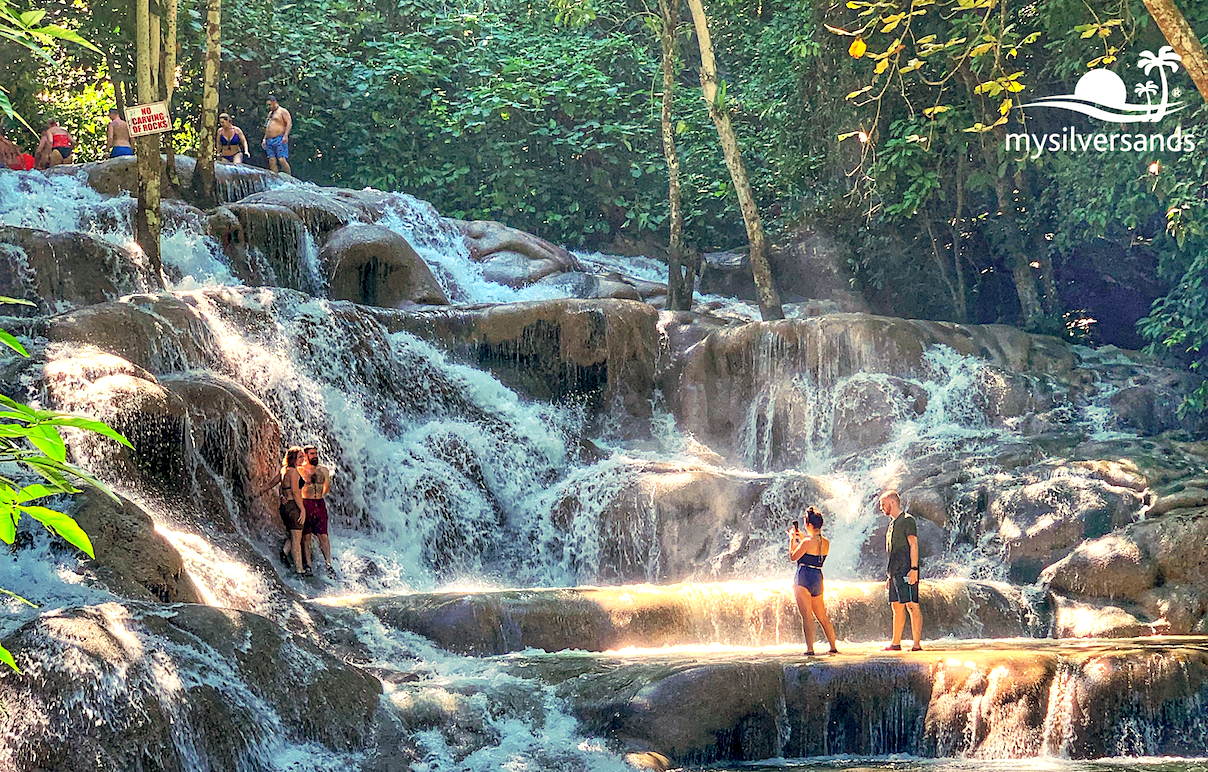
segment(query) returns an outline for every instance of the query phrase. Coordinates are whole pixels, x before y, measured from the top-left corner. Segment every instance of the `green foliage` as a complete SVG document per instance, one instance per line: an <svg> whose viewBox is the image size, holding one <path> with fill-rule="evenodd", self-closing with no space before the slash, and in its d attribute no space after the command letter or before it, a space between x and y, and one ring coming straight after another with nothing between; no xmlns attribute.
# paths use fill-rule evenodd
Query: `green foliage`
<svg viewBox="0 0 1208 772"><path fill-rule="evenodd" d="M0 540L8 544L14 543L20 518L28 516L93 558L93 547L87 535L74 519L64 513L36 503L53 496L80 492L75 483L84 482L114 497L108 488L90 475L67 461L65 443L59 429L66 427L96 433L129 447L129 441L102 422L90 418L30 407L0 394L0 471L0 507ZM0 331L0 344L23 356L29 356L24 346L7 331ZM39 477L41 482L26 484L8 473L14 465ZM17 669L11 654L0 645L0 660ZM0 297L0 303L29 304L25 301ZM25 599L1 588L1 592L27 603Z"/></svg>

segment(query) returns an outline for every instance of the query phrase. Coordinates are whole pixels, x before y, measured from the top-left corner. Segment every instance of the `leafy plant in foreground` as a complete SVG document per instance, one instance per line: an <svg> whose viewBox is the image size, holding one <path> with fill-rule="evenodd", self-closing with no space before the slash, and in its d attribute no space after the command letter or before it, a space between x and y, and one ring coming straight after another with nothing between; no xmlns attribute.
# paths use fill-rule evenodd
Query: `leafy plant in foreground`
<svg viewBox="0 0 1208 772"><path fill-rule="evenodd" d="M90 418L33 408L0 394L0 539L9 544L15 542L17 526L22 516L28 515L91 557L95 557L90 538L72 517L64 513L37 503L47 497L80 492L74 481L82 481L97 488L112 498L117 498L105 485L66 460L66 445L59 431L63 426L97 433L132 448L128 440L104 423ZM40 476L42 482L25 484L9 473L13 463ZM30 356L23 345L10 333L0 329L0 343L23 356ZM17 670L16 664L10 652L0 645L0 660ZM1 592L32 606L31 602L10 591L0 588ZM0 302L28 305L28 301L0 297Z"/></svg>

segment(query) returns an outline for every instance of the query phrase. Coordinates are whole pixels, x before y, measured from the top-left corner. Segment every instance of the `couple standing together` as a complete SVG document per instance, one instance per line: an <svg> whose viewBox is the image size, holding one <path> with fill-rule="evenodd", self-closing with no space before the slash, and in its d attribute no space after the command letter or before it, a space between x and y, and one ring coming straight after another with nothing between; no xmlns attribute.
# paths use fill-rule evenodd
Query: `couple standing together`
<svg viewBox="0 0 1208 772"><path fill-rule="evenodd" d="M886 587L893 614L893 638L886 651L900 651L906 613L911 616L913 651L921 650L921 611L919 605L919 550L916 521L912 515L902 511L900 495L892 489L881 494L878 501L879 509L891 520L886 534L887 572ZM805 532L800 530L796 521L789 530L790 559L798 563L794 584L794 593L807 643L806 656L814 656L814 617L818 620L830 644L829 654L837 653L835 632L825 608L822 566L829 551L829 540L822 536L823 517L814 507L808 507Z"/></svg>
<svg viewBox="0 0 1208 772"><path fill-rule="evenodd" d="M325 498L330 489L331 474L328 468L320 464L318 450L313 444L302 447L293 446L287 450L278 479L266 488L265 492L278 485L280 489L279 513L289 534L280 549L281 559L288 564L292 556L295 574L309 575L311 571L310 560L310 536L316 536L329 574L334 573L328 530L328 516Z"/></svg>

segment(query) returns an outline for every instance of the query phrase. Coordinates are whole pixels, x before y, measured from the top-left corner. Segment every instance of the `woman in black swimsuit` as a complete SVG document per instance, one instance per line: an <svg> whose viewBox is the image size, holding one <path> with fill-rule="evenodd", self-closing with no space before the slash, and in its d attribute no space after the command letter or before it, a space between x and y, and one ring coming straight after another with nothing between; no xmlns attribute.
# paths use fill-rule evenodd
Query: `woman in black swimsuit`
<svg viewBox="0 0 1208 772"><path fill-rule="evenodd" d="M288 565L292 556L295 573L303 574L301 542L305 516L303 506L302 489L304 482L297 468L304 458L301 447L294 446L287 450L277 480L264 488L263 493L279 485L279 513L287 531L287 536L280 549L280 558Z"/></svg>
<svg viewBox="0 0 1208 772"><path fill-rule="evenodd" d="M218 139L218 144L221 160L231 163L242 164L248 152L247 140L241 129L233 124L230 115L223 112L219 117L220 127L217 135Z"/></svg>
<svg viewBox="0 0 1208 772"><path fill-rule="evenodd" d="M807 644L806 656L814 656L814 617L820 623L830 644L829 654L837 654L835 631L825 608L822 566L829 551L829 540L820 535L824 518L812 507L808 507L805 533L798 529L796 521L789 530L789 544L790 558L798 563L794 586L794 594L797 606L802 618L803 630Z"/></svg>

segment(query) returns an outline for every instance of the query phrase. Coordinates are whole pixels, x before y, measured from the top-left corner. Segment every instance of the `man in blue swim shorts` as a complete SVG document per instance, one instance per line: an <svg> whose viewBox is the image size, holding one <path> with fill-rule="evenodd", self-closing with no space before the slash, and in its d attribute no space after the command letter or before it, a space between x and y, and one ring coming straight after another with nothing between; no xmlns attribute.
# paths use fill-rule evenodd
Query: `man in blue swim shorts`
<svg viewBox="0 0 1208 772"><path fill-rule="evenodd" d="M114 158L134 155L131 143L131 139L127 122L122 119L120 111L115 107L109 110L109 122L106 133L106 144L110 152L109 158Z"/></svg>
<svg viewBox="0 0 1208 772"><path fill-rule="evenodd" d="M267 106L269 110L262 147L268 156L270 171L277 172L280 165L280 170L290 175L291 169L288 161L289 153L289 137L292 126L292 117L289 111L279 105L275 95L270 95L267 99Z"/></svg>

